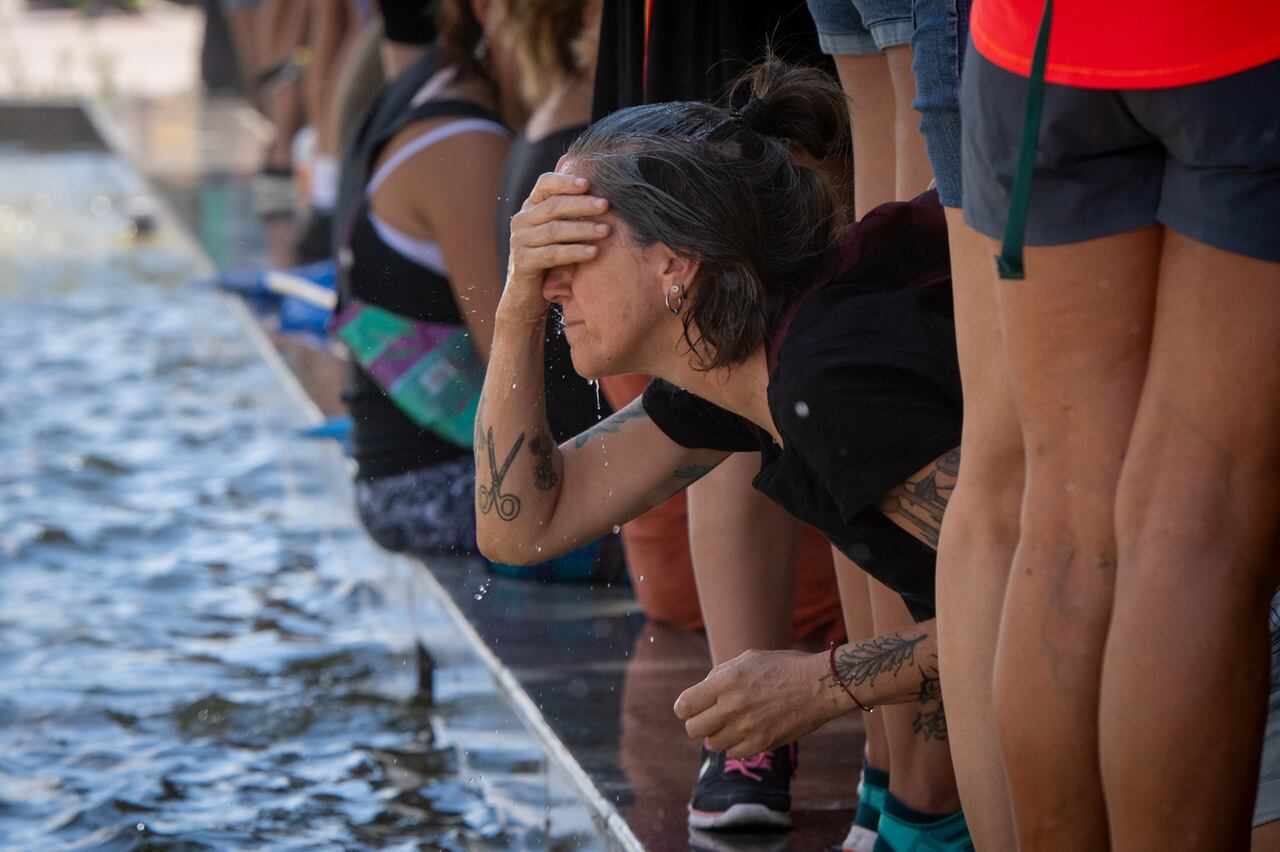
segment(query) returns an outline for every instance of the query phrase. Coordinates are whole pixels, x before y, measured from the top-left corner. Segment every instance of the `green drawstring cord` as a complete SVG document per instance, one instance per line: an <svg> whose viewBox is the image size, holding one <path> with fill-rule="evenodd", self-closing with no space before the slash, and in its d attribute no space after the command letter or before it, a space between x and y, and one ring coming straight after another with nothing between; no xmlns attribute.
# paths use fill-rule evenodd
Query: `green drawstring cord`
<svg viewBox="0 0 1280 852"><path fill-rule="evenodd" d="M1000 255L996 258L999 276L1003 280L1024 280L1023 252L1035 156L1043 109L1045 82L1045 69L1052 14L1053 0L1047 0L1036 41L1028 79L1024 122L1017 169L1011 190L1009 211L1006 223Z"/></svg>

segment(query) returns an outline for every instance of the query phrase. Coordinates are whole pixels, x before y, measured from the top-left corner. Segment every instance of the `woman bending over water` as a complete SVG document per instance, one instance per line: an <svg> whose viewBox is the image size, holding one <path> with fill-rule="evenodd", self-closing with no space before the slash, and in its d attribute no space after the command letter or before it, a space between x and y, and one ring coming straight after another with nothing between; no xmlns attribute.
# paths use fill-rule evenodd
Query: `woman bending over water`
<svg viewBox="0 0 1280 852"><path fill-rule="evenodd" d="M882 207L837 236L838 212L822 169L848 120L840 90L820 73L768 63L752 75L753 97L738 111L700 103L659 104L620 111L591 127L569 150L556 173L544 174L512 224L511 256L476 428L478 541L486 556L507 562L533 562L572 549L690 485L736 451L764 454L756 488L823 532L852 561L900 595L918 624L896 633L844 645L835 655L752 651L718 668L676 704L690 734L735 757L746 757L791 740L860 705L909 704L914 736L946 738L936 663L933 550L943 510L957 471L961 403L950 302L946 237L942 211L931 197ZM549 437L542 380L542 329L550 303L559 305L576 370L588 378L638 371L659 377L640 400L558 448ZM963 817L956 813L944 828L963 833Z"/></svg>

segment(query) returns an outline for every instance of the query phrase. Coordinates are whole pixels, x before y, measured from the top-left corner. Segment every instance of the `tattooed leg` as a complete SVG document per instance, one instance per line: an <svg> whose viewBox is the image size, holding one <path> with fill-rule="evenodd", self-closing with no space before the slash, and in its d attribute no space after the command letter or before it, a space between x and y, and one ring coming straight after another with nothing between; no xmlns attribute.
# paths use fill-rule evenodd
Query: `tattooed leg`
<svg viewBox="0 0 1280 852"><path fill-rule="evenodd" d="M920 686L916 699L920 709L913 723L913 730L925 741L935 739L944 741L948 739L946 719L943 705L936 653L930 662L919 666L920 678Z"/></svg>
<svg viewBox="0 0 1280 852"><path fill-rule="evenodd" d="M901 598L881 584L872 582L872 602L876 624L882 638L896 628L899 639L911 639L915 634L907 632L912 630L927 634L928 639L912 645L909 659L904 653L888 654L885 658L896 666L876 676L877 690L891 683L904 692L902 702L881 709L890 751L890 774L889 791L899 801L921 811L938 814L954 812L959 806L959 798L950 757L950 744L945 735L945 714L941 713L941 701L930 697L940 694L941 685L937 667L938 652L936 621L914 624Z"/></svg>

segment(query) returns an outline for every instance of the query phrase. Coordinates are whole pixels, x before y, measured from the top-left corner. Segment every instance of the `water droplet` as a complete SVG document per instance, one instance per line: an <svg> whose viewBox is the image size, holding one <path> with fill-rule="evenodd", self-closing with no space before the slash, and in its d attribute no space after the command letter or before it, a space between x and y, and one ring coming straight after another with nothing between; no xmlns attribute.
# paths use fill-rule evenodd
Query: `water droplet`
<svg viewBox="0 0 1280 852"><path fill-rule="evenodd" d="M795 405L795 412L798 417L803 418L808 418L810 411L809 407L805 401L798 401Z"/></svg>

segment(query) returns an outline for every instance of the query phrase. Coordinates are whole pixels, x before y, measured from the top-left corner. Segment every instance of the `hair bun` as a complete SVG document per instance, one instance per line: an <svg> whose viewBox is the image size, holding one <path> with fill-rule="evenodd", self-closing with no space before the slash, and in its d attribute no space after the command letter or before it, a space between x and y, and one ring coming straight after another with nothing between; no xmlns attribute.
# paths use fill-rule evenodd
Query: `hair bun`
<svg viewBox="0 0 1280 852"><path fill-rule="evenodd" d="M730 93L729 102L741 102L743 93L750 93L742 107L732 114L762 134L784 140L791 146L820 161L838 153L848 152L851 148L849 117L846 98L838 83L827 73L815 67L786 64L771 53L739 77Z"/></svg>
<svg viewBox="0 0 1280 852"><path fill-rule="evenodd" d="M771 109L768 103L754 93L745 104L734 113L735 117L751 129L763 135L773 137L780 137L781 135L773 119Z"/></svg>

